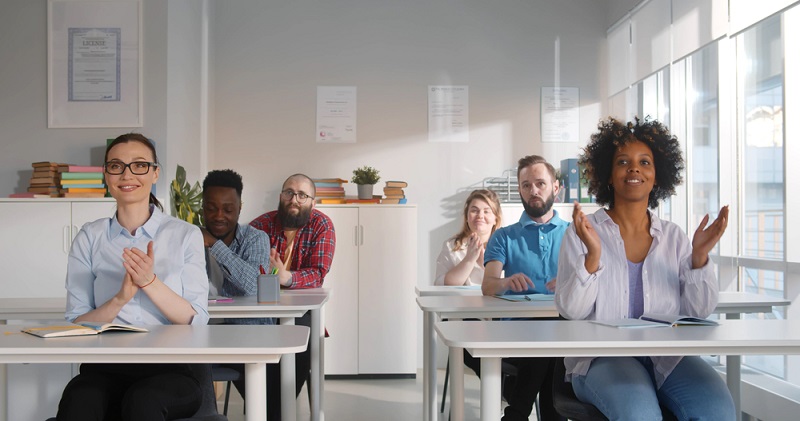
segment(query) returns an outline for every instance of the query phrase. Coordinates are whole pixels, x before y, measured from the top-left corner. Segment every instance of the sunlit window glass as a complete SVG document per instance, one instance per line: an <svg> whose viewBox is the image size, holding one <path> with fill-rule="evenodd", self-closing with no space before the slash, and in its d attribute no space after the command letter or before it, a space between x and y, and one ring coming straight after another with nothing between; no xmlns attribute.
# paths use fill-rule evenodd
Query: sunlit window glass
<svg viewBox="0 0 800 421"><path fill-rule="evenodd" d="M740 91L739 96L739 120L742 125L744 167L742 173L744 184L743 254L747 256L780 259L784 256L783 221L784 198L783 161L783 63L780 16L775 16L740 35L738 41L742 58L737 60Z"/></svg>

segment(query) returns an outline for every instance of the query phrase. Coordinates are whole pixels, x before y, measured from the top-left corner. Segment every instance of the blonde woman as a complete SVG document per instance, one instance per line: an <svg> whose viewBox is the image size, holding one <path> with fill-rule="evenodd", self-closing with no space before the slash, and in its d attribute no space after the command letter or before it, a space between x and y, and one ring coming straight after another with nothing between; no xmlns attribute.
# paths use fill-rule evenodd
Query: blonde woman
<svg viewBox="0 0 800 421"><path fill-rule="evenodd" d="M501 226L502 217L499 200L496 194L490 190L481 189L472 191L465 201L463 213L462 229L459 233L445 242L437 259L437 265L434 285L458 286L463 285L481 285L484 273L484 252L486 244L496 229Z"/></svg>

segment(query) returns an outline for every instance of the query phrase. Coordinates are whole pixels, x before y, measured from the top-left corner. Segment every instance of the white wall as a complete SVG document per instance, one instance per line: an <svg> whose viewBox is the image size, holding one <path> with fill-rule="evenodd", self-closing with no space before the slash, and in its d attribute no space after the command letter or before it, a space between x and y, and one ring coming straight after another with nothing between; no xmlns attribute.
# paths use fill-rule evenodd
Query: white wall
<svg viewBox="0 0 800 421"><path fill-rule="evenodd" d="M31 163L37 161L55 161L83 165L101 165L107 139L132 131L140 132L155 140L159 158L163 165L161 179L157 186L158 197L167 198L168 180L174 179L175 167L179 162L186 167L191 180L201 176L200 152L197 147L199 128L199 110L195 93L199 91L199 74L200 46L197 42L199 23L199 0L182 0L166 2L159 0L143 0L143 74L144 128L47 129L47 0L2 0L0 18L0 145L0 197L26 190L32 172Z"/></svg>
<svg viewBox="0 0 800 421"><path fill-rule="evenodd" d="M285 177L299 171L314 177L350 177L355 167L368 164L379 169L383 179L408 180L407 198L419 206L419 284L431 284L435 257L445 239L457 231L456 219L466 191L478 187L485 176L500 176L503 170L515 166L517 158L532 153L542 154L554 161L577 154L577 144L540 144L539 140L539 93L541 87L555 84L555 40L560 39L560 85L580 87L580 138L587 138L601 116L606 77L604 68L605 12L602 1L528 1L524 2L351 0L331 2L293 2L279 5L257 1L215 2L212 17L214 128L209 156L209 168L234 168L244 176L245 187L242 219L247 220L276 207L278 190ZM314 143L316 85L352 85L358 88L358 143L333 145ZM427 143L427 86L436 84L466 85L470 86L470 143ZM354 186L347 185L348 193L355 194Z"/></svg>

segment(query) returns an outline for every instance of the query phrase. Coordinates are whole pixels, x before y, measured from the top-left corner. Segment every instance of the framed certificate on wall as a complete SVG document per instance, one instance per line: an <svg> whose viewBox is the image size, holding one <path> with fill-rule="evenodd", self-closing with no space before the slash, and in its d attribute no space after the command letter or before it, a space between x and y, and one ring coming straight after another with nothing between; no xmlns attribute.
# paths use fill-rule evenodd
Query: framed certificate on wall
<svg viewBox="0 0 800 421"><path fill-rule="evenodd" d="M133 127L143 126L141 34L141 0L48 0L48 128Z"/></svg>

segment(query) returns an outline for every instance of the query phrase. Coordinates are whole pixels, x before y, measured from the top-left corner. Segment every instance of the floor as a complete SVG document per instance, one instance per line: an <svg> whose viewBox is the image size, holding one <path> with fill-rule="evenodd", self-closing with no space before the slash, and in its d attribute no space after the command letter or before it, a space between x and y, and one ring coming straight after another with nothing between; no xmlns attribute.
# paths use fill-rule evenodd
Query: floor
<svg viewBox="0 0 800 421"><path fill-rule="evenodd" d="M388 380L325 380L325 419L330 421L345 420L354 420L406 421L422 419L422 374L420 370L416 379ZM465 376L465 420L480 420L479 408L480 390L479 379L471 373ZM232 388L228 414L229 421L244 421L243 402L238 393ZM307 395L304 388L298 399L298 420L303 421L311 419ZM439 370L437 377L439 381L438 394L439 406L441 403L441 394L444 375L444 370ZM222 411L225 396L219 396L218 407ZM536 420L536 415L532 414L530 420ZM445 410L449 411L449 398ZM443 415L442 420L448 420Z"/></svg>

